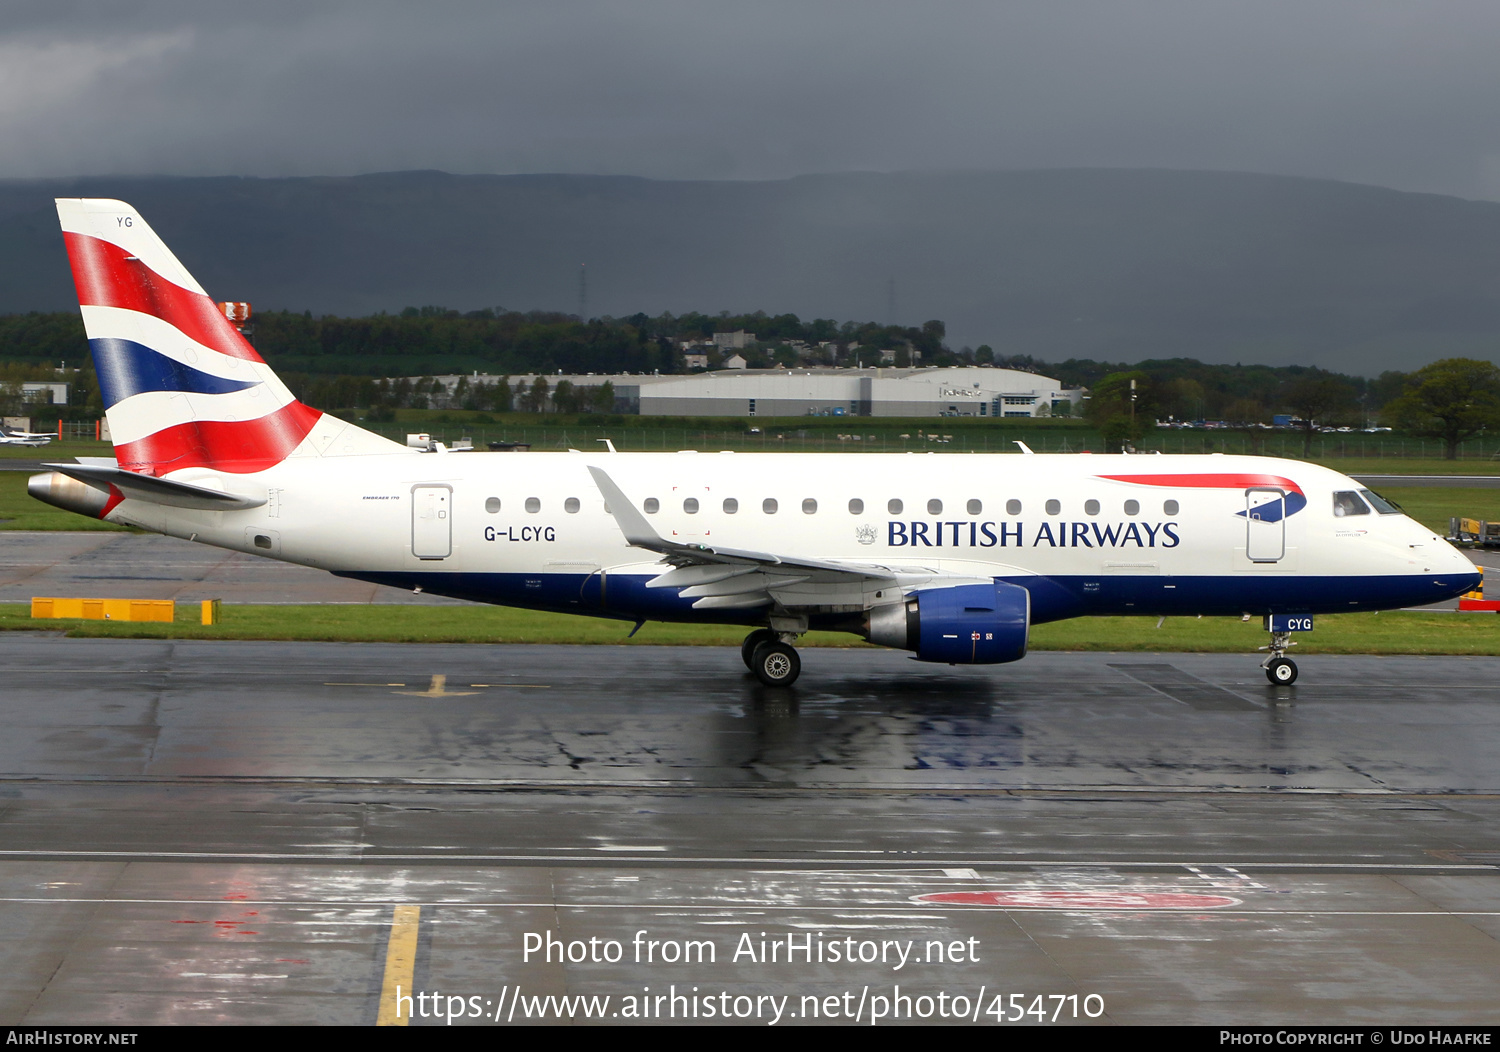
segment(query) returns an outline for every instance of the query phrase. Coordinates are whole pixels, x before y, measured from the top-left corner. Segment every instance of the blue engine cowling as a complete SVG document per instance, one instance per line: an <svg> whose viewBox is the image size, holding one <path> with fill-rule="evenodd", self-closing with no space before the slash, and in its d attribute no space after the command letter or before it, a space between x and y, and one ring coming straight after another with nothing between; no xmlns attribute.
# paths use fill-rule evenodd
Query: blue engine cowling
<svg viewBox="0 0 1500 1052"><path fill-rule="evenodd" d="M918 590L907 595L902 602L872 609L868 615L865 637L876 644L915 651L917 660L955 664L991 664L1015 661L1025 656L1029 631L1030 597L1028 590L1012 584L995 582Z"/></svg>

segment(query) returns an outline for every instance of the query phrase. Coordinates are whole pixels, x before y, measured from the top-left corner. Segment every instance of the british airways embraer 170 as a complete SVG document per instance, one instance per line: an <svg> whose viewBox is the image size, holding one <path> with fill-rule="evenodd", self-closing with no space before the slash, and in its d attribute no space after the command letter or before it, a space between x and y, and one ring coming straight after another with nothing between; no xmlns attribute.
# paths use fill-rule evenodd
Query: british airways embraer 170
<svg viewBox="0 0 1500 1052"><path fill-rule="evenodd" d="M1023 658L1031 624L1094 614L1261 615L1272 634L1264 667L1272 683L1290 684L1298 669L1285 655L1290 631L1310 627L1312 614L1394 608L1449 599L1477 586L1478 572L1461 553L1360 484L1331 470L1294 461L1232 456L1053 455L489 453L410 449L304 405L293 396L133 208L120 201L60 199L57 205L117 456L55 465L29 482L32 496L68 510L208 544L328 570L337 575L483 602L622 619L747 625L743 661L768 686L789 686L801 671L794 641L810 628L844 631L932 662L985 665Z"/></svg>

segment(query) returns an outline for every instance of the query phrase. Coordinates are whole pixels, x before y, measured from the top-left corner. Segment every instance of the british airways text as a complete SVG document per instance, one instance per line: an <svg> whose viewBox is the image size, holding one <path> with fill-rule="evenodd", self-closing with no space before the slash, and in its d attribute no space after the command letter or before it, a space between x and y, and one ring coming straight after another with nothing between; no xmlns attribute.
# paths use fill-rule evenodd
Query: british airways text
<svg viewBox="0 0 1500 1052"><path fill-rule="evenodd" d="M888 521L887 544L892 547L1055 547L1121 548L1131 546L1143 548L1173 548L1181 544L1176 522L1154 523L1045 522L1030 530L1024 522L967 521Z"/></svg>

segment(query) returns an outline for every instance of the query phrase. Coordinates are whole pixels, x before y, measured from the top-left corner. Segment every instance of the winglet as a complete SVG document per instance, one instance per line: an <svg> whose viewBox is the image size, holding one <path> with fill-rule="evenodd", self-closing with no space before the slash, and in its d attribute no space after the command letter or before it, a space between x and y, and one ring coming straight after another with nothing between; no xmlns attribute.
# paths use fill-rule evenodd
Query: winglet
<svg viewBox="0 0 1500 1052"><path fill-rule="evenodd" d="M1022 440L1013 440L1015 444L1019 447L1024 454L1029 455L1034 455L1034 451L1027 446Z"/></svg>
<svg viewBox="0 0 1500 1052"><path fill-rule="evenodd" d="M630 545L659 550L665 547L663 540L612 480L604 470L594 466L589 466L589 471L604 498L613 517Z"/></svg>

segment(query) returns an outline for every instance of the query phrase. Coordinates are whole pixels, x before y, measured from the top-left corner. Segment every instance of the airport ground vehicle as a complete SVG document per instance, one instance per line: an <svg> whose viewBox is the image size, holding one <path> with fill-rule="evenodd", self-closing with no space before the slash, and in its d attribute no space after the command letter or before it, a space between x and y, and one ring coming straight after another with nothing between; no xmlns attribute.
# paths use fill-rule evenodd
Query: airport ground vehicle
<svg viewBox="0 0 1500 1052"><path fill-rule="evenodd" d="M119 201L60 199L58 208L117 456L58 465L31 480L31 494L56 506L191 540L325 569L335 574L485 602L642 621L705 621L745 625L744 662L767 685L789 685L800 674L795 639L811 628L843 630L937 663L1000 663L1024 657L1030 624L1094 613L1263 615L1273 636L1264 666L1272 683L1291 684L1298 669L1285 655L1290 631L1309 626L1313 613L1389 608L1440 601L1474 588L1479 574L1462 554L1355 481L1321 467L1283 460L1227 456L459 452L431 443L405 447L298 402L135 211Z"/></svg>

